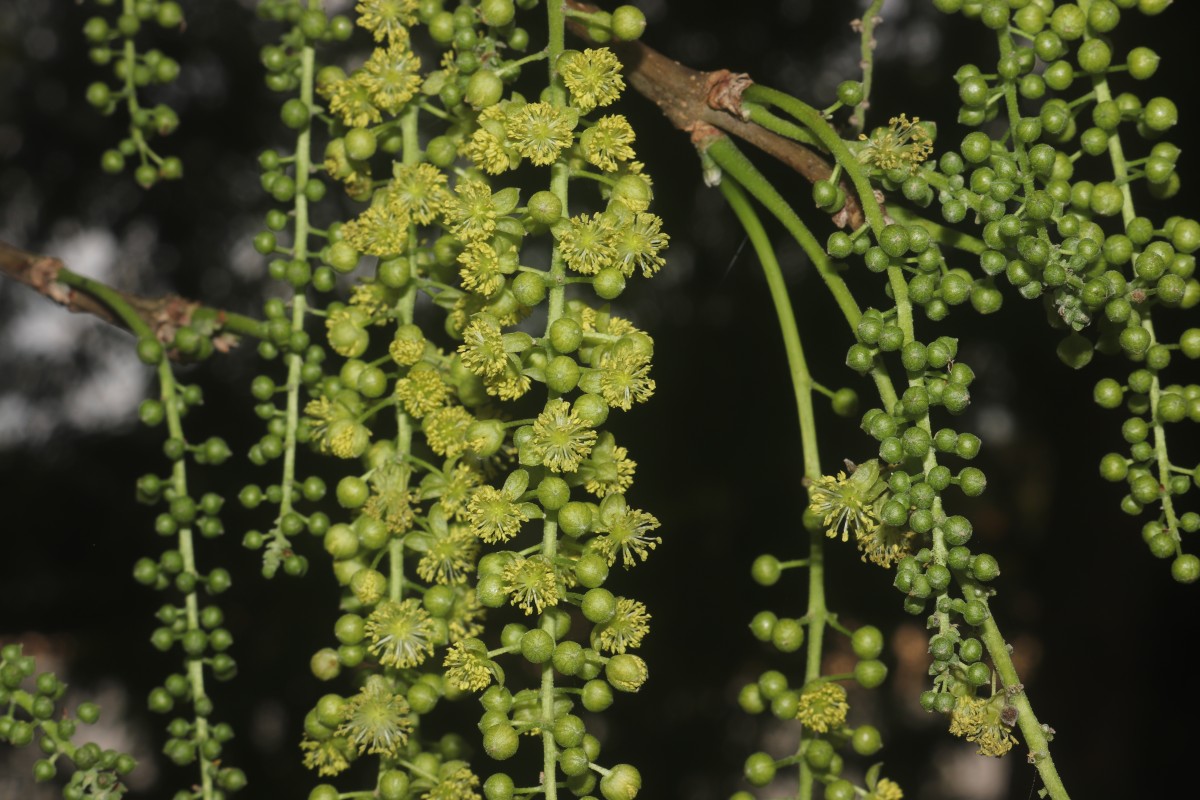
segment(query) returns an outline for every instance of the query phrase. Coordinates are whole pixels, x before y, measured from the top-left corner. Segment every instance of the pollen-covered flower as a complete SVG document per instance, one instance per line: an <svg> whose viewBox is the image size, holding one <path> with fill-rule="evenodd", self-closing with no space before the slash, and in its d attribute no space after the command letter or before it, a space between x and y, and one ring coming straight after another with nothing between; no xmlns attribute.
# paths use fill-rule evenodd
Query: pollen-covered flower
<svg viewBox="0 0 1200 800"><path fill-rule="evenodd" d="M1003 694L997 694L989 699L967 696L958 697L951 715L950 733L962 737L968 741L979 745L978 754L996 757L1004 756L1017 742L1011 731L1011 727L1004 723L1002 715L1006 699Z"/></svg>
<svg viewBox="0 0 1200 800"><path fill-rule="evenodd" d="M508 362L500 326L493 316L486 314L477 314L462 332L464 343L457 348L464 365L473 373L482 377L496 376L503 373Z"/></svg>
<svg viewBox="0 0 1200 800"><path fill-rule="evenodd" d="M467 580L467 573L472 572L475 568L479 550L479 541L469 529L462 525L449 525L447 531L442 535L434 535L418 563L416 570L419 577L429 583L448 584L461 584Z"/></svg>
<svg viewBox="0 0 1200 800"><path fill-rule="evenodd" d="M644 562L650 552L661 543L661 537L649 536L650 532L660 527L660 522L651 514L628 506L622 494L610 494L601 503L597 530L600 534L589 545L604 556L610 565L614 565L618 553L622 554L622 562L626 568L635 566L639 559Z"/></svg>
<svg viewBox="0 0 1200 800"><path fill-rule="evenodd" d="M611 433L604 432L599 435L597 443L590 456L579 468L579 475L586 481L584 489L602 499L611 494L624 492L632 485L637 463L629 458L627 448L617 446Z"/></svg>
<svg viewBox="0 0 1200 800"><path fill-rule="evenodd" d="M390 357L398 366L410 366L416 363L424 354L426 342L423 332L419 326L407 324L397 328L393 340L388 349Z"/></svg>
<svg viewBox="0 0 1200 800"><path fill-rule="evenodd" d="M455 600L450 612L445 619L448 627L449 639L451 643L478 636L484 631L481 622L484 615L484 609L478 600L474 589L468 586L460 586L455 589Z"/></svg>
<svg viewBox="0 0 1200 800"><path fill-rule="evenodd" d="M886 485L880 480L879 460L873 459L858 465L849 477L842 471L836 477L822 476L809 486L810 510L822 519L830 539L840 535L844 543L853 532L857 540L862 535L867 534L880 524L874 508L875 501L886 489Z"/></svg>
<svg viewBox="0 0 1200 800"><path fill-rule="evenodd" d="M453 196L448 199L444 212L445 221L455 236L465 241L481 240L490 237L496 226L497 213L493 203L493 196L489 185L480 180L467 180L456 185Z"/></svg>
<svg viewBox="0 0 1200 800"><path fill-rule="evenodd" d="M382 117L380 110L373 102L371 92L361 71L356 71L353 75L330 85L325 92L328 98L329 112L340 116L343 123L348 127L363 128L381 121Z"/></svg>
<svg viewBox="0 0 1200 800"><path fill-rule="evenodd" d="M533 435L526 444L532 457L554 472L574 472L582 461L591 451L597 439L597 433L575 414L568 402L560 398L549 400L533 424Z"/></svg>
<svg viewBox="0 0 1200 800"><path fill-rule="evenodd" d="M409 414L418 419L444 405L450 397L450 387L446 384L437 368L427 363L418 363L411 368L406 377L396 383L395 394Z"/></svg>
<svg viewBox="0 0 1200 800"><path fill-rule="evenodd" d="M468 436L469 427L476 419L462 406L452 405L442 407L429 412L422 421L422 426L428 444L434 452L448 458L455 458L470 449L471 441Z"/></svg>
<svg viewBox="0 0 1200 800"><path fill-rule="evenodd" d="M618 99L625 86L621 71L621 64L613 52L607 47L566 52L559 58L557 69L570 93L572 103L586 114L598 106L606 106Z"/></svg>
<svg viewBox="0 0 1200 800"><path fill-rule="evenodd" d="M902 528L882 524L873 526L860 528L856 533L856 543L862 554L862 560L874 563L882 567L889 568L911 553L914 534Z"/></svg>
<svg viewBox="0 0 1200 800"><path fill-rule="evenodd" d="M356 753L346 738L339 736L333 736L321 741L313 740L306 733L299 746L304 753L303 762L306 768L316 771L320 777L335 776L348 769Z"/></svg>
<svg viewBox="0 0 1200 800"><path fill-rule="evenodd" d="M417 666L433 653L433 639L436 634L436 627L432 619L417 600L409 598L401 602L384 601L368 617L365 628L366 634L371 640L368 650L372 655L376 655L383 666L391 666L404 668Z"/></svg>
<svg viewBox="0 0 1200 800"><path fill-rule="evenodd" d="M800 695L796 717L805 726L818 733L825 733L838 728L844 723L849 707L846 701L846 691L840 684L829 682L818 682L804 687Z"/></svg>
<svg viewBox="0 0 1200 800"><path fill-rule="evenodd" d="M504 275L501 271L500 260L496 251L489 243L482 241L471 241L456 259L462 266L460 270L460 277L464 288L484 297L490 297L503 287L505 283Z"/></svg>
<svg viewBox="0 0 1200 800"><path fill-rule="evenodd" d="M524 610L527 615L535 613L541 614L544 608L557 605L559 601L558 579L554 568L549 559L540 554L524 558L517 558L505 568L502 575L504 591L509 594L511 604Z"/></svg>
<svg viewBox="0 0 1200 800"><path fill-rule="evenodd" d="M634 402L646 402L654 393L657 384L649 376L651 365L649 357L639 352L617 352L611 349L603 353L597 365L599 372L600 393L609 406L628 411Z"/></svg>
<svg viewBox="0 0 1200 800"><path fill-rule="evenodd" d="M461 519L465 517L467 505L471 495L481 484L481 476L477 470L466 464L459 463L448 473L430 473L422 482L422 498L438 498L438 505L448 518Z"/></svg>
<svg viewBox="0 0 1200 800"><path fill-rule="evenodd" d="M910 121L904 114L891 118L887 128L876 128L870 135L860 134L858 139L866 143L858 152L859 162L885 171L905 167L913 171L933 153L933 147L929 132L920 123L920 117L915 117Z"/></svg>
<svg viewBox="0 0 1200 800"><path fill-rule="evenodd" d="M406 465L391 462L382 465L373 470L370 476L371 493L363 509L363 513L384 523L393 534L401 534L411 529L413 523L414 515L411 503L415 498L409 487L410 468Z"/></svg>
<svg viewBox="0 0 1200 800"><path fill-rule="evenodd" d="M341 229L343 239L357 250L368 255L387 256L403 252L408 239L408 231L410 220L407 214L396 202L376 202L370 206L356 218L344 224Z"/></svg>
<svg viewBox="0 0 1200 800"><path fill-rule="evenodd" d="M569 225L563 227L558 243L560 252L567 266L580 274L593 275L612 264L615 254L612 242L614 232L612 222L607 215L597 213L590 216L586 214L577 215L569 220Z"/></svg>
<svg viewBox="0 0 1200 800"><path fill-rule="evenodd" d="M519 504L510 499L504 492L491 486L482 486L473 492L467 506L466 520L475 536L489 544L508 541L518 533L523 522L528 521L529 517Z"/></svg>
<svg viewBox="0 0 1200 800"><path fill-rule="evenodd" d="M372 32L375 40L403 41L408 39L408 29L416 20L417 0L360 0L354 8L358 15L358 25Z"/></svg>
<svg viewBox="0 0 1200 800"><path fill-rule="evenodd" d="M485 124L476 129L462 147L462 153L474 163L476 167L490 175L498 175L519 165L520 154L508 143L502 124L494 122L490 124Z"/></svg>
<svg viewBox="0 0 1200 800"><path fill-rule="evenodd" d="M575 112L543 102L525 104L509 112L505 121L505 131L508 139L522 156L529 158L532 163L539 166L551 164L557 159L561 150L570 146L573 139L572 131L577 121Z"/></svg>
<svg viewBox="0 0 1200 800"><path fill-rule="evenodd" d="M431 164L426 163L410 164L397 164L393 168L393 178L387 189L390 198L394 198L417 223L427 225L437 219L450 195L446 187L447 175Z"/></svg>
<svg viewBox="0 0 1200 800"><path fill-rule="evenodd" d="M595 626L593 633L593 646L597 649L619 654L630 648L637 648L649 629L648 623L651 618L642 602L619 596L616 602L616 610L610 621Z"/></svg>
<svg viewBox="0 0 1200 800"><path fill-rule="evenodd" d="M866 795L865 800L900 800L904 797L903 792L899 785L890 779L884 778L878 781L870 793Z"/></svg>
<svg viewBox="0 0 1200 800"><path fill-rule="evenodd" d="M451 685L462 691L480 691L488 687L496 676L494 662L489 658L486 645L478 639L468 638L453 644L447 651L443 664L446 669L445 678Z"/></svg>
<svg viewBox="0 0 1200 800"><path fill-rule="evenodd" d="M635 139L635 133L624 115L607 115L599 119L597 123L584 131L580 138L580 149L587 161L607 172L615 171L618 167L618 163L632 159L636 155L631 145Z"/></svg>
<svg viewBox="0 0 1200 800"><path fill-rule="evenodd" d="M653 277L665 264L665 260L659 253L668 246L670 236L661 231L661 218L652 213L643 212L631 215L632 219L616 226L612 241L615 263L626 277L630 277L636 269L640 269L644 277Z"/></svg>
<svg viewBox="0 0 1200 800"><path fill-rule="evenodd" d="M406 40L392 42L385 48L377 47L362 68L360 80L370 93L372 103L381 110L393 115L398 114L420 88L421 80L419 73L421 65L420 58L412 52Z"/></svg>
<svg viewBox="0 0 1200 800"><path fill-rule="evenodd" d="M361 690L348 702L343 723L337 729L337 734L346 738L360 753L381 754L391 758L397 757L406 743L413 728L410 706L404 696L393 691L390 681L381 675L369 675Z"/></svg>
<svg viewBox="0 0 1200 800"><path fill-rule="evenodd" d="M502 400L511 401L518 399L528 392L531 386L530 377L516 371L512 364L508 364L501 376L489 376L484 379L485 387L488 394L498 397Z"/></svg>
<svg viewBox="0 0 1200 800"><path fill-rule="evenodd" d="M458 760L451 760L442 764L437 773L437 782L425 793L421 796L421 800L483 800L476 790L479 785L479 778L472 772L464 761Z"/></svg>

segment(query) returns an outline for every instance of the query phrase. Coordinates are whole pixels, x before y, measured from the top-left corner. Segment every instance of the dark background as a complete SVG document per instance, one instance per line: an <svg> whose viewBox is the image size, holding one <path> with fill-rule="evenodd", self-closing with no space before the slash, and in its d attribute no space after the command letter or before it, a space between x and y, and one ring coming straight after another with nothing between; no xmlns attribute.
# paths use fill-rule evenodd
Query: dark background
<svg viewBox="0 0 1200 800"><path fill-rule="evenodd" d="M744 624L761 608L802 615L804 584L787 580L768 591L749 583L748 564L761 551L798 558L805 548L796 523L804 502L794 411L781 343L758 265L717 193L702 186L693 149L653 108L631 93L622 106L639 133L639 155L656 179L658 211L672 237L668 266L654 282L636 284L620 304L656 341L656 397L614 425L640 467L630 501L661 518L664 544L647 563L614 585L645 601L656 619L644 648L653 678L637 699L622 698L607 714L604 761L628 760L642 767L647 798L720 798L740 787L741 762L756 748L785 753L793 727L743 715L733 701L740 686L768 667L802 673L802 655L782 656L752 641ZM964 308L936 327L918 317L920 335L958 335L961 355L977 372L972 409L952 425L981 433L989 492L964 510L1003 568L993 608L1015 651L1036 712L1059 732L1052 752L1075 798L1136 796L1152 781L1191 772L1191 723L1200 708L1187 680L1198 590L1176 585L1140 541L1141 521L1119 513L1120 490L1097 477L1099 456L1120 447L1120 415L1091 405L1091 386L1107 374L1123 380L1129 365L1103 358L1075 373L1059 364L1041 305L1008 292L1003 311L985 319ZM116 727L104 731L143 760L142 797L167 798L193 775L156 759L165 722L145 712L144 695L179 665L147 644L159 598L129 579L132 562L163 547L152 533L153 510L132 504L136 476L161 466L161 432L138 428L132 413L150 378L131 358L129 337L54 309L22 287L0 283L0 641L20 640L70 680L80 699L99 696ZM277 33L255 19L249 2L186 2L188 35L161 37L185 71L167 95L184 122L163 150L183 156L188 178L143 194L128 176L101 175L98 154L121 136L120 121L101 118L81 100L87 83L99 78L78 32L88 11L66 2L9 0L0 14L0 239L59 256L99 247L117 286L150 294L173 290L232 310L257 313L265 287L265 264L248 246L269 201L259 190L255 157L265 142L285 146L274 97L262 87L256 51ZM269 483L271 471L251 468L243 454L262 432L248 398L257 359L246 349L184 372L205 388L206 405L187 420L194 437L222 434L238 454L221 472L193 470L193 484L228 496L225 540L200 543L202 564L228 566L236 587L222 599L241 672L235 683L213 687L217 713L239 732L225 756L253 781L245 797L304 797L314 778L299 766L297 743L303 714L324 688L306 670L309 654L328 643L338 595L314 540L310 578L261 580L258 556L237 546L244 529L265 524L232 501L242 483ZM881 691L852 698L852 721L873 720L884 731L886 770L912 797L1026 799L1038 785L1020 747L1001 762L980 759L914 704L922 685L923 636L884 572L831 545L828 599L849 626L871 622L888 630L892 678ZM857 76L857 39L846 25L864 3L781 1L734 4L657 0L641 4L652 22L645 41L696 69L730 68L824 106L839 80ZM976 58L988 73L993 50L983 29L914 1L889 3L881 29L873 123L902 112L943 122L938 151L956 142L954 68ZM872 387L840 366L850 339L815 275L792 243L777 237L816 379L869 394ZM1176 99L1184 132L1193 130L1187 25L1173 8L1150 30L1135 13L1117 32L1117 52L1148 43L1165 57L1154 89L1132 88ZM870 456L872 446L855 425L820 410L823 464ZM0 753L0 797L28 797L28 765ZM1190 153L1180 134L1185 192L1168 213L1195 214ZM1195 461L1195 432L1181 426L1171 440L1177 463ZM778 185L807 208L808 187L777 170ZM863 280L861 302L870 305L875 283Z"/></svg>

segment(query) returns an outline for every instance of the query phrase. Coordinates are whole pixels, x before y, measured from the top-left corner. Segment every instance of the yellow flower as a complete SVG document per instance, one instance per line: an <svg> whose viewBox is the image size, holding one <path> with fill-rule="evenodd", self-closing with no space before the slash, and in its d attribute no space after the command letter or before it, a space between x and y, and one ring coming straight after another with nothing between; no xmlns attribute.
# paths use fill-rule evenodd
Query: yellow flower
<svg viewBox="0 0 1200 800"><path fill-rule="evenodd" d="M393 178L386 190L390 198L394 198L405 211L419 224L428 225L437 219L449 197L446 174L431 164L425 163L410 165L397 163L393 168Z"/></svg>
<svg viewBox="0 0 1200 800"><path fill-rule="evenodd" d="M799 701L796 719L817 733L825 733L838 728L844 723L849 707L846 701L846 690L839 684L828 682L818 682L803 688Z"/></svg>
<svg viewBox="0 0 1200 800"><path fill-rule="evenodd" d="M874 563L882 567L889 568L912 552L911 544L914 534L910 531L888 525L879 524L867 527L860 527L856 532L856 543L862 554L862 560Z"/></svg>
<svg viewBox="0 0 1200 800"><path fill-rule="evenodd" d="M617 553L621 553L624 566L628 568L637 565L639 557L644 563L649 553L661 543L661 537L648 536L649 532L660 527L660 523L653 515L640 510L629 508L623 494L610 494L601 502L597 532L601 534L591 541L590 546L607 558L609 565L615 564Z"/></svg>
<svg viewBox="0 0 1200 800"><path fill-rule="evenodd" d="M575 113L547 103L538 102L526 104L510 112L505 121L505 131L508 139L522 156L528 157L534 165L548 165L557 160L560 151L570 146L573 139L572 131L577 121Z"/></svg>
<svg viewBox="0 0 1200 800"><path fill-rule="evenodd" d="M455 236L466 241L482 240L490 237L496 226L497 213L494 207L491 189L486 183L478 180L467 180L456 185L453 196L448 199L444 213L445 221Z"/></svg>
<svg viewBox="0 0 1200 800"><path fill-rule="evenodd" d="M657 384L649 376L651 365L649 357L638 353L623 352L619 354L610 349L602 353L596 367L600 374L600 393L609 406L628 411L634 402L646 402L654 393Z"/></svg>
<svg viewBox="0 0 1200 800"><path fill-rule="evenodd" d="M357 71L351 76L332 84L327 90L330 112L341 116L342 122L348 127L362 128L382 121L382 115L372 100L371 91L366 82L364 73Z"/></svg>
<svg viewBox="0 0 1200 800"><path fill-rule="evenodd" d="M466 586L456 587L456 599L446 620L448 627L450 641L455 642L477 636L483 632L483 626L480 621L484 615L484 609L477 599L474 589Z"/></svg>
<svg viewBox="0 0 1200 800"><path fill-rule="evenodd" d="M407 324L399 327L395 332L393 341L389 344L389 354L394 362L400 366L410 366L416 363L424 353L426 340L420 327L415 325Z"/></svg>
<svg viewBox="0 0 1200 800"><path fill-rule="evenodd" d="M667 247L670 237L661 231L662 220L657 215L645 212L629 215L633 218L616 225L612 242L614 249L615 263L626 277L630 277L639 267L644 277L652 277L665 263L665 259L658 253Z"/></svg>
<svg viewBox="0 0 1200 800"><path fill-rule="evenodd" d="M598 497L603 498L609 495L626 491L632 484L637 465L635 461L629 459L627 449L616 445L612 433L602 432L588 460L582 464L579 470L580 476L586 480L585 489Z"/></svg>
<svg viewBox="0 0 1200 800"><path fill-rule="evenodd" d="M357 755L345 737L331 737L322 741L313 740L306 733L299 747L304 753L303 762L306 768L314 770L322 777L335 776L349 768L350 761Z"/></svg>
<svg viewBox="0 0 1200 800"><path fill-rule="evenodd" d="M534 555L528 558L517 558L506 567L502 575L504 591L509 594L511 604L523 609L526 614L541 613L545 608L557 605L559 601L558 580L555 570L549 559L541 555Z"/></svg>
<svg viewBox="0 0 1200 800"><path fill-rule="evenodd" d="M599 106L606 106L617 100L625 86L621 73L621 64L612 51L607 47L601 48L564 52L556 67L571 95L571 102L585 114Z"/></svg>
<svg viewBox="0 0 1200 800"><path fill-rule="evenodd" d="M381 41L386 37L389 41L406 40L408 36L407 27L412 25L416 20L417 0L360 0L354 8L359 15L358 24L372 33L376 41Z"/></svg>
<svg viewBox="0 0 1200 800"><path fill-rule="evenodd" d="M580 138L580 148L586 160L605 171L611 172L616 170L620 161L626 161L633 158L635 154L631 146L635 139L635 133L624 115L609 115L600 118L598 122L583 133Z"/></svg>
<svg viewBox="0 0 1200 800"><path fill-rule="evenodd" d="M341 229L343 239L360 252L376 256L386 256L402 253L407 243L410 220L406 212L394 202L377 202L370 206L355 219L344 224Z"/></svg>
<svg viewBox="0 0 1200 800"><path fill-rule="evenodd" d="M337 729L338 735L343 736L361 753L382 754L391 758L397 757L413 729L413 721L410 715L410 708L404 696L394 692L388 679L380 675L370 675L359 693L350 699L345 714L345 720Z"/></svg>
<svg viewBox="0 0 1200 800"><path fill-rule="evenodd" d="M495 677L495 665L488 656L486 645L478 639L470 638L455 643L447 651L443 664L446 669L445 678L453 686L462 691L480 691L488 687Z"/></svg>
<svg viewBox="0 0 1200 800"><path fill-rule="evenodd" d="M510 153L510 147L501 125L494 123L490 125L483 125L475 130L462 148L462 154L468 158L481 170L491 175L498 175L517 166L519 155L515 150Z"/></svg>
<svg viewBox="0 0 1200 800"><path fill-rule="evenodd" d="M529 517L521 507L500 490L490 486L482 486L472 493L467 507L466 520L475 536L490 544L510 540L518 533L523 522L528 521Z"/></svg>
<svg viewBox="0 0 1200 800"><path fill-rule="evenodd" d="M648 623L651 618L644 604L638 601L623 597L618 597L616 605L616 612L608 622L595 626L593 633L593 642L597 649L619 654L626 652L626 649L638 647L649 629Z"/></svg>
<svg viewBox="0 0 1200 800"><path fill-rule="evenodd" d="M932 141L926 128L920 125L920 117L915 117L910 121L904 114L891 118L887 128L877 128L869 136L860 133L859 140L867 143L859 151L858 158L861 163L886 171L906 167L913 171L933 153Z"/></svg>
<svg viewBox="0 0 1200 800"><path fill-rule="evenodd" d="M362 69L361 81L370 94L372 103L381 110L393 115L398 114L419 89L421 81L419 73L421 62L408 46L407 39L389 44L387 48L376 48Z"/></svg>
<svg viewBox="0 0 1200 800"><path fill-rule="evenodd" d="M549 400L533 424L533 435L526 445L532 457L555 473L576 471L580 463L591 451L597 439L597 433L575 414L568 402L560 398Z"/></svg>
<svg viewBox="0 0 1200 800"><path fill-rule="evenodd" d="M438 771L438 782L421 796L421 800L481 800L481 796L475 790L479 785L479 779L468 767L464 761L454 760L442 764Z"/></svg>
<svg viewBox="0 0 1200 800"><path fill-rule="evenodd" d="M407 376L396 383L395 394L409 414L418 419L446 404L450 395L450 388L444 381L436 368L426 363L418 363L410 369Z"/></svg>
<svg viewBox="0 0 1200 800"><path fill-rule="evenodd" d="M415 498L408 488L410 467L392 462L385 464L375 469L370 476L372 492L363 508L365 514L384 523L393 534L401 534L411 529L413 523L414 515L411 503Z"/></svg>
<svg viewBox="0 0 1200 800"><path fill-rule="evenodd" d="M372 643L367 647L370 653L377 656L382 665L405 668L417 666L433 653L433 638L437 630L433 620L414 598L400 602L384 601L368 617L365 630Z"/></svg>
<svg viewBox="0 0 1200 800"><path fill-rule="evenodd" d="M867 535L880 524L874 507L876 499L886 492L886 484L881 480L878 460L873 459L857 466L849 477L842 471L835 477L823 475L809 486L810 510L821 518L827 529L827 535L832 539L840 535L843 542L848 541L852 532L857 539L862 535Z"/></svg>
<svg viewBox="0 0 1200 800"><path fill-rule="evenodd" d="M482 377L493 377L503 374L508 363L500 327L493 316L485 314L477 314L462 332L464 343L457 348L464 365L473 373Z"/></svg>
<svg viewBox="0 0 1200 800"><path fill-rule="evenodd" d="M467 436L467 431L475 418L461 406L447 406L428 412L422 423L427 442L433 451L448 458L454 458L461 455L470 448L471 442Z"/></svg>
<svg viewBox="0 0 1200 800"><path fill-rule="evenodd" d="M481 241L471 241L459 255L457 259L462 266L460 276L463 287L484 297L490 297L505 285L505 280L501 270L499 257L494 248L488 243Z"/></svg>
<svg viewBox="0 0 1200 800"><path fill-rule="evenodd" d="M866 800L900 800L904 797L903 792L898 784L888 778L883 778L878 781L871 793L866 796Z"/></svg>
<svg viewBox="0 0 1200 800"><path fill-rule="evenodd" d="M608 216L597 213L590 216L582 214L572 218L559 236L559 250L568 267L581 274L594 275L604 268L612 264L615 253L612 243L613 233L613 226Z"/></svg>
<svg viewBox="0 0 1200 800"><path fill-rule="evenodd" d="M978 754L996 757L1004 756L1017 742L1011 731L1011 727L1004 723L1002 716L1006 700L1004 694L997 694L986 700L972 696L959 696L951 715L950 733L962 737L968 741L979 745Z"/></svg>
<svg viewBox="0 0 1200 800"><path fill-rule="evenodd" d="M450 525L444 535L434 535L427 549L423 554L417 566L417 576L430 583L447 584L461 584L467 580L467 574L475 569L475 564L478 557L479 541L469 529L462 525Z"/></svg>

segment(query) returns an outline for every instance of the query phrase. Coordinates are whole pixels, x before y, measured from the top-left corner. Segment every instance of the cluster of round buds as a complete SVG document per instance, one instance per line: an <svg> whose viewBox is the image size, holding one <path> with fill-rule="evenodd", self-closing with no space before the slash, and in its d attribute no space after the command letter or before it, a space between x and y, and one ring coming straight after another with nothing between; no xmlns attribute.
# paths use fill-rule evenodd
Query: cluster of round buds
<svg viewBox="0 0 1200 800"><path fill-rule="evenodd" d="M312 673L325 682L354 669L356 690L322 696L306 718L302 758L320 776L333 779L363 757L379 758L382 766L374 790L381 797L427 796L503 800L513 795L513 779L501 772L480 783L463 737L429 740L423 720L443 700L481 692L483 750L497 760L513 756L523 734L552 738L546 780L565 780L573 792L630 800L641 786L631 765L602 766L599 741L573 711L602 712L619 692L637 692L649 675L636 649L649 629L646 606L603 587L611 567L640 565L658 545L658 520L627 501L637 464L604 426L611 411L626 411L654 395L652 338L585 295L614 300L631 280L659 272L669 240L650 208L651 181L635 158L635 135L623 116L605 112L624 87L617 58L606 48L554 53L554 87L532 102L509 88L527 63L546 60L547 50L521 57L530 42L511 0L491 0L446 11L438 1L360 0L353 22L370 33L375 49L357 66L317 66L313 47L326 39L346 39L348 24L279 2L293 29L263 54L272 88L299 93L283 105L282 120L298 133L296 153L265 152L261 159L264 191L292 210L272 209L254 243L273 277L291 284L293 300L268 302L263 356L286 359L288 381L259 376L251 387L269 431L250 451L255 463L283 462L283 482L242 490L244 505L280 505L272 531L246 534L246 545L266 548L265 570L307 564L291 540L306 529L321 539L344 597L332 644L313 655ZM295 478L296 446L337 458L346 471L335 485L340 515L300 514L295 504L322 499L324 481ZM350 219L312 226L328 179L362 205ZM586 16L588 25L624 39L637 37L645 18L629 7ZM600 207L571 217L566 200L567 180L580 174L600 187ZM501 181L517 167L550 168L549 189L528 194ZM308 312L308 290L332 292L350 275L349 295ZM578 606L588 628L573 639L570 606ZM547 309L544 332L526 322L539 306ZM338 795L331 782L313 790L312 800ZM518 688L530 671L544 674L537 688ZM445 49L439 61L428 58L427 38ZM305 322L308 314L321 317L320 339ZM485 613L520 620L495 625ZM555 688L553 675L580 685Z"/></svg>
<svg viewBox="0 0 1200 800"><path fill-rule="evenodd" d="M33 763L33 778L39 783L55 780L68 759L73 769L61 792L65 800L81 800L85 797L119 797L127 790L121 779L135 769L135 760L128 755L112 749L103 749L96 742L74 743L79 724L94 725L100 718L100 708L91 701L80 703L72 716L60 704L68 686L50 672L37 673L34 657L25 655L21 644L11 643L0 649L0 705L6 709L0 716L0 742L19 747L31 745L36 737L43 756ZM228 770L223 776L222 787L239 788L246 781L239 770ZM31 684L32 692L23 687Z"/></svg>
<svg viewBox="0 0 1200 800"><path fill-rule="evenodd" d="M112 67L115 86L105 81L91 82L86 91L87 102L105 115L111 115L119 108L124 108L129 116L128 136L102 154L101 165L106 172L117 173L122 171L131 159L135 161L134 177L141 186L148 189L160 180L172 180L182 177L183 167L179 157L159 155L149 144L149 139L171 134L180 124L176 111L164 104L143 108L137 93L146 87L172 83L181 71L179 63L158 49L138 52L136 39L144 24L156 24L165 29L179 29L185 24L181 5L173 0L140 0L134 3L125 3L116 18L99 15L87 19L83 32L90 46L89 55L94 64ZM95 0L98 6L113 6L113 0Z"/></svg>
<svg viewBox="0 0 1200 800"><path fill-rule="evenodd" d="M1008 282L1025 298L1042 298L1051 326L1064 332L1057 355L1072 368L1083 368L1099 353L1122 355L1135 364L1127 379L1105 378L1096 384L1094 398L1101 407L1129 411L1121 430L1129 453L1111 453L1102 460L1101 476L1129 487L1120 508L1133 516L1154 510L1142 533L1155 556L1172 559L1172 576L1185 583L1200 579L1200 560L1183 550L1183 535L1200 527L1196 514L1177 508L1193 484L1191 464L1173 464L1166 443L1170 426L1200 419L1196 387L1168 379L1173 354L1194 352L1192 328L1175 341L1164 341L1158 320L1166 310L1190 309L1200 303L1200 282L1195 275L1195 252L1200 246L1200 222L1172 215L1159 221L1138 212L1141 204L1174 197L1182 185L1176 165L1181 149L1166 138L1180 118L1173 100L1140 90L1157 72L1161 58L1149 47L1135 46L1121 53L1115 38L1122 16L1134 10L1155 17L1171 3L1110 0L1086 3L981 3L970 9L960 0L939 0L938 7L949 13L969 11L997 35L1002 53L993 70L965 64L956 75L961 103L960 122L977 126L1004 114L1009 135L997 141L983 131L968 132L961 144L921 170L948 224L974 221L982 228L976 249L981 274L973 283L967 270L947 270L938 255L931 277L914 276L909 291L936 319L945 304L968 297L978 309L995 283ZM911 195L905 186L905 197L924 206L933 202Z"/></svg>

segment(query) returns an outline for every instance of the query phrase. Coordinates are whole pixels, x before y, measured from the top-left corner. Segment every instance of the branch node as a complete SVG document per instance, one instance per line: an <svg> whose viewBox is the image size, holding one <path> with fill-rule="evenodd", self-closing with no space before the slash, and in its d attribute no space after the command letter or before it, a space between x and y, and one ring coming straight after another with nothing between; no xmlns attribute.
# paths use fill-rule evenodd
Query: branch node
<svg viewBox="0 0 1200 800"><path fill-rule="evenodd" d="M734 73L726 69L720 69L706 74L707 91L705 101L708 106L715 110L723 110L746 122L750 115L742 108L742 93L754 83L747 73Z"/></svg>

